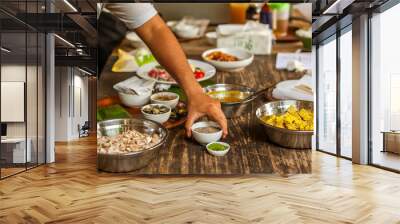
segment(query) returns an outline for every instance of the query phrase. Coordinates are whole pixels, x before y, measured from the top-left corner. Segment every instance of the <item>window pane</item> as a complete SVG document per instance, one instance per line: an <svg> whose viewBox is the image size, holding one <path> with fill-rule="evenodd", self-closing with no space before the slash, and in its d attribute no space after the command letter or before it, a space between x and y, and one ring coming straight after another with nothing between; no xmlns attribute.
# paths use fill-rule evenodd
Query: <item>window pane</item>
<svg viewBox="0 0 400 224"><path fill-rule="evenodd" d="M400 108L398 95L400 95L400 72L398 51L400 53L400 46L398 41L400 37L400 33L392 27L398 27L398 21L400 21L400 5L397 5L392 8L380 14L375 15L372 19L372 78L371 82L372 92L371 106L372 136L372 163L393 169L400 170L400 157L398 153L400 153L400 133L391 133L391 130L400 130ZM389 132L385 134L381 132Z"/></svg>
<svg viewBox="0 0 400 224"><path fill-rule="evenodd" d="M26 82L27 90L26 100L27 106L27 138L30 145L30 152L31 150L29 161L27 164L28 168L33 167L37 165L37 145L37 121L37 102L37 76L38 70L37 64L38 60L37 51L37 45L38 37L36 32L28 32L27 35L28 60L27 65L27 78Z"/></svg>
<svg viewBox="0 0 400 224"><path fill-rule="evenodd" d="M318 78L318 144L318 149L332 153L336 153L336 42L337 41L333 40L324 45L321 45L318 50L318 63L319 67Z"/></svg>
<svg viewBox="0 0 400 224"><path fill-rule="evenodd" d="M352 32L350 31L340 36L340 67L341 71L340 82L340 109L341 131L341 155L347 157L352 158Z"/></svg>
<svg viewBox="0 0 400 224"><path fill-rule="evenodd" d="M0 108L1 112L2 133L1 146L1 169L2 178L25 170L26 162L31 162L31 142L27 141L26 134L25 105L26 77L27 72L26 57L26 32L9 32L1 34L1 46L8 51L1 50L1 65L1 104Z"/></svg>

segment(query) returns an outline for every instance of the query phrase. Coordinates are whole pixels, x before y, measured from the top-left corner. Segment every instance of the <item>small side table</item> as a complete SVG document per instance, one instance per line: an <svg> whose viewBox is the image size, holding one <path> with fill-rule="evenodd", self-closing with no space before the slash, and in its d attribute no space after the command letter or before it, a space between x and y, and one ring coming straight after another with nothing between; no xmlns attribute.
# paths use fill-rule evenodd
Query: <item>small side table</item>
<svg viewBox="0 0 400 224"><path fill-rule="evenodd" d="M390 152L398 154L400 154L400 131L384 131L383 134L383 152Z"/></svg>
<svg viewBox="0 0 400 224"><path fill-rule="evenodd" d="M26 143L25 142L25 138L8 138L4 139L1 139L1 141L2 147L6 146L7 147L5 151L9 151L8 146L13 146L12 150L12 161L7 162L17 164L21 163L30 162L32 157L31 150L31 145L32 143L30 138L26 138ZM26 153L25 150L25 144L26 144L27 144Z"/></svg>

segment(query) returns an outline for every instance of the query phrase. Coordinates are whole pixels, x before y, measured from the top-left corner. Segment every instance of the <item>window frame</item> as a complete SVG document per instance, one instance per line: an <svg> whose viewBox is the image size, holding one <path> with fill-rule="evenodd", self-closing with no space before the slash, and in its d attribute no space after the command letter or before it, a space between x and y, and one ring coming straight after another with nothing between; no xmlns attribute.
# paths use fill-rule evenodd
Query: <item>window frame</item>
<svg viewBox="0 0 400 224"><path fill-rule="evenodd" d="M400 2L397 0L389 0L378 7L368 11L367 13L368 17L367 22L367 35L368 43L367 41L368 46L367 61L368 69L367 67L368 93L368 110L367 114L368 120L368 149L367 155L368 155L367 159L368 165L385 170L397 173L400 173L400 170L374 163L373 160L374 147L373 146L373 134L372 125L373 121L372 104L373 97L372 96L373 92L372 83L373 69L372 62L373 64L372 57L373 51L372 47L373 43L372 26L372 20L375 14L381 14L399 4Z"/></svg>
<svg viewBox="0 0 400 224"><path fill-rule="evenodd" d="M341 70L340 59L341 61L340 54L340 40L341 36L347 33L352 31L352 24L351 22L340 28L340 30L338 26L336 32L324 39L320 41L316 44L316 103L316 107L315 116L317 117L316 122L315 128L316 144L316 151L322 152L328 154L349 160L352 160L352 158L342 155L341 151L341 121L340 114L341 110L340 106L341 102L340 92ZM332 41L336 41L336 62L335 60L336 68L336 128L336 153L329 152L319 148L319 141L320 137L318 133L319 133L319 123L318 119L320 106L318 102L319 94L319 84L320 86L319 79L320 70L319 61L319 49L321 45ZM344 18L347 20L349 18Z"/></svg>

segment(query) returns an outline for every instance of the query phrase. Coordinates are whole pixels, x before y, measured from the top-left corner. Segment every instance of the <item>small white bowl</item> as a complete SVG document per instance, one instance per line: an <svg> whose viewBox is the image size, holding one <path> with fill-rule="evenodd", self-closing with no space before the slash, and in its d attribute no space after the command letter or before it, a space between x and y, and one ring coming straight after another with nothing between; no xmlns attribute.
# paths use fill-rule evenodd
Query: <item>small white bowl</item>
<svg viewBox="0 0 400 224"><path fill-rule="evenodd" d="M147 48L146 44L143 41L135 32L131 32L127 33L125 37L130 43L132 47L137 48Z"/></svg>
<svg viewBox="0 0 400 224"><path fill-rule="evenodd" d="M182 38L188 39L195 38L199 36L199 29L196 27L188 26L180 29L176 29L174 30L177 35Z"/></svg>
<svg viewBox="0 0 400 224"><path fill-rule="evenodd" d="M179 101L179 95L175 93L171 92L158 92L160 93L156 93L152 95L151 95L150 99L152 104L161 104L169 106L172 109L174 109L177 105ZM166 101L159 100L155 99L160 96L171 96L175 97L174 99Z"/></svg>
<svg viewBox="0 0 400 224"><path fill-rule="evenodd" d="M221 139L222 135L222 129L218 124L218 123L211 121L200 121L202 122L197 122L193 124L191 128L194 139L201 144L204 145L208 144L208 143L217 141ZM209 126L218 128L221 130L220 131L212 133L201 133L194 130L197 128L205 127L209 127Z"/></svg>
<svg viewBox="0 0 400 224"><path fill-rule="evenodd" d="M216 45L217 41L217 33L215 32L207 32L205 35L209 44L212 45Z"/></svg>
<svg viewBox="0 0 400 224"><path fill-rule="evenodd" d="M169 28L173 28L178 22L179 21L171 20L169 21L167 21L166 24Z"/></svg>
<svg viewBox="0 0 400 224"><path fill-rule="evenodd" d="M151 91L148 92L148 93L140 95L133 94L129 94L122 92L118 91L118 94L122 104L129 107L140 107L146 104L150 101Z"/></svg>
<svg viewBox="0 0 400 224"><path fill-rule="evenodd" d="M211 142L210 144L209 142L206 146L207 151L211 154L215 156L223 156L227 154L230 149L230 145L226 143L222 142ZM217 143L227 146L227 149L223 151L216 151L209 149L209 145L213 144L213 143Z"/></svg>
<svg viewBox="0 0 400 224"><path fill-rule="evenodd" d="M142 107L141 110L142 115L143 113L144 118L157 122L161 124L167 122L170 117L171 113L171 109L169 106L161 104L149 104L147 105ZM163 106L168 108L168 112L161 114L151 114L144 112L144 110L146 107L150 107L151 106Z"/></svg>
<svg viewBox="0 0 400 224"><path fill-rule="evenodd" d="M208 62L213 65L218 69L222 71L238 71L251 64L254 58L254 55L248 51L236 48L218 48L214 49L211 49L204 52L203 51L202 58L207 62ZM209 60L206 56L215 51L220 51L227 54L235 56L240 60L237 61L229 61L231 62L213 60Z"/></svg>

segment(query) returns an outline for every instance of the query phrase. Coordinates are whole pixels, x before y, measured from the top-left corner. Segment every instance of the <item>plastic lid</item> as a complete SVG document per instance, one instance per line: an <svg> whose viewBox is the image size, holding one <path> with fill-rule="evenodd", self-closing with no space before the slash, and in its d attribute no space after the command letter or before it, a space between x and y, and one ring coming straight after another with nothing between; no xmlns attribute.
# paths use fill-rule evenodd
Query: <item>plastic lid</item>
<svg viewBox="0 0 400 224"><path fill-rule="evenodd" d="M268 4L272 9L281 10L289 9L290 5L290 3L268 3Z"/></svg>

